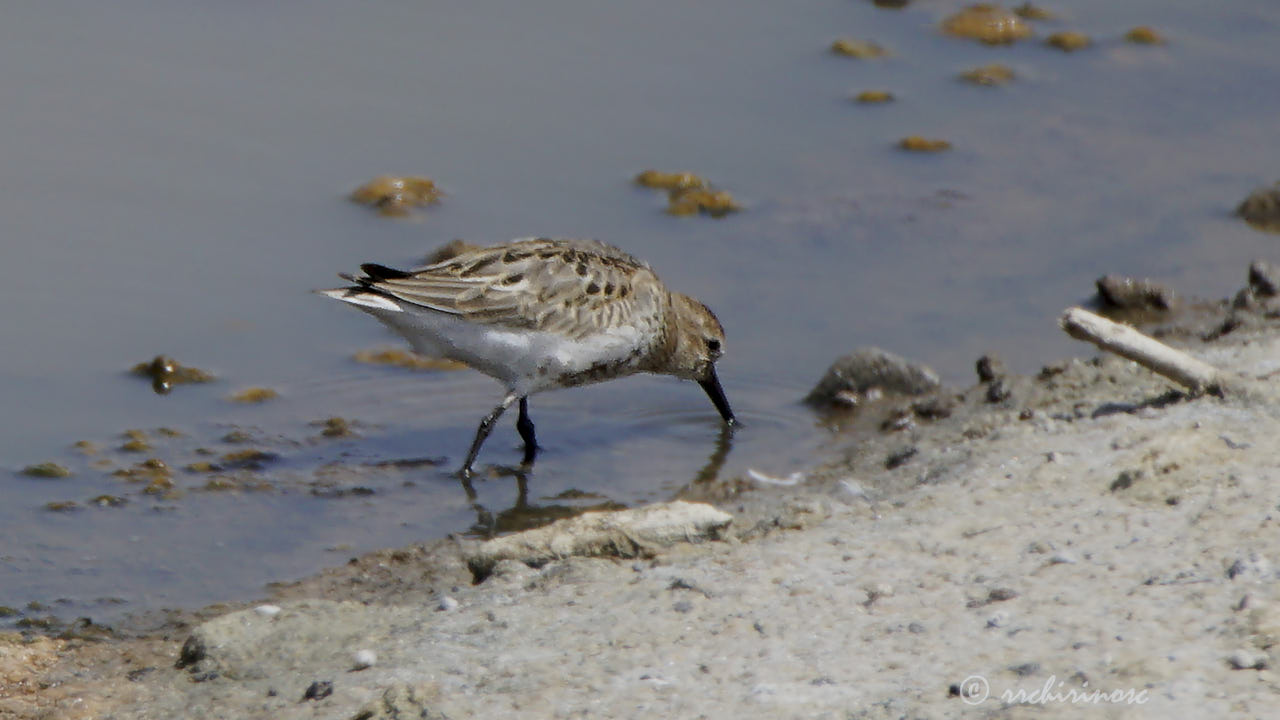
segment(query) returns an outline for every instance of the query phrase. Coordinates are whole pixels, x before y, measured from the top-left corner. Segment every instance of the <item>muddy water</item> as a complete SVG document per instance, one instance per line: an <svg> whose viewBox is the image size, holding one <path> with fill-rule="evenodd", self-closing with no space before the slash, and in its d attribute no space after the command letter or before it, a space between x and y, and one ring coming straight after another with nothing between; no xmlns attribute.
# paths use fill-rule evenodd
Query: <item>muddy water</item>
<svg viewBox="0 0 1280 720"><path fill-rule="evenodd" d="M1150 276L1211 297L1237 288L1252 257L1276 258L1275 241L1229 215L1253 187L1280 179L1276 134L1279 8L1270 2L1074 2L1037 33L1074 28L1094 37L1095 46L1070 55L1033 41L995 49L939 35L935 24L961 3L934 1L891 12L863 2L744 2L602 4L585 2L306 6L129 2L70 10L37 4L6 11L0 32L3 90L0 297L7 309L0 369L0 465L14 473L0 483L0 603L31 615L114 617L132 610L254 596L266 581L304 574L363 550L513 523L512 507L539 511L666 498L694 480L755 470L784 475L823 443L814 418L796 402L838 353L874 344L935 366L952 383L969 382L973 358L993 350L1021 371L1074 350L1052 321L1105 271ZM649 260L672 287L698 295L719 313L730 339L720 377L746 428L725 444L711 408L696 385L646 377L534 398L533 411L545 449L521 496L514 477L479 479L470 495L448 476L499 387L474 373L421 373L353 364L355 350L396 342L365 316L309 293L364 260L402 266L455 236L484 244L532 234L598 236ZM699 171L748 208L724 219L667 217L662 195L630 185L631 175L645 168ZM409 219L386 219L342 199L355 186L384 172L429 174L447 191L443 203ZM221 381L158 396L126 369L161 352L217 373ZM182 465L252 446L274 458L220 490ZM173 467L173 488L155 495L110 474L154 455ZM122 430L168 426L184 433L140 455L117 451ZM1010 65L1018 78L1003 89L959 84L956 73L992 61ZM891 49L889 58L854 61L825 52L837 36L871 39ZM510 420L493 435L480 462L508 466L520 457ZM952 151L908 156L893 145L909 133L950 140ZM323 438L312 422L337 415L359 423L356 438ZM38 480L15 471L50 459L76 471L68 480ZM281 392L262 406L233 405L226 396L254 384ZM1139 23L1157 27L1169 43L1145 48L1120 39ZM861 89L890 89L897 102L865 107L848 100ZM90 459L68 450L79 439L104 446ZM121 508L91 505L103 493L128 499ZM249 445L222 441L232 428L248 429ZM70 500L81 509L49 513L45 503ZM442 457L444 463L387 465L387 461Z"/></svg>

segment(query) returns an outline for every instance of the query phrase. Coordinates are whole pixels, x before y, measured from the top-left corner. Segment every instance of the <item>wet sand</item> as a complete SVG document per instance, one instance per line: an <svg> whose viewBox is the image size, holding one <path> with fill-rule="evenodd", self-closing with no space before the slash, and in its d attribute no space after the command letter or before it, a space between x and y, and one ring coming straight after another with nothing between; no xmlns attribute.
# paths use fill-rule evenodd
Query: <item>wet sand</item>
<svg viewBox="0 0 1280 720"><path fill-rule="evenodd" d="M480 544L457 539L372 553L303 581L278 586L266 602L139 619L114 633L81 626L64 639L10 634L0 640L0 715L22 718L461 717L524 715L536 717L957 717L978 711L992 717L1262 717L1274 709L1276 645L1280 640L1280 536L1273 531L1280 505L1277 393L1267 385L1280 363L1280 325L1265 304L1213 343L1195 338L1230 312L1223 302L1182 327L1161 330L1198 358L1258 382L1249 395L1189 396L1135 364L1109 357L1055 362L1037 376L1007 376L1000 394L981 383L954 395L951 416L886 433L850 432L795 486L762 486L745 479L704 487L703 497L734 518L715 538L658 548L636 543L626 557L570 557L533 567L507 559L477 584L465 560Z"/></svg>

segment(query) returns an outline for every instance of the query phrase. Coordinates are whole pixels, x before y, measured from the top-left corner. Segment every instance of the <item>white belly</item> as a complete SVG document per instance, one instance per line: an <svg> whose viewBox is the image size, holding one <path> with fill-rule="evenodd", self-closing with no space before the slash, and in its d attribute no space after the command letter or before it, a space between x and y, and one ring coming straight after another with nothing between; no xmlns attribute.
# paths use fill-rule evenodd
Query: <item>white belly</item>
<svg viewBox="0 0 1280 720"><path fill-rule="evenodd" d="M558 386L557 378L582 372L597 365L624 362L639 357L648 341L640 330L630 326L605 330L578 340L571 340L559 334L533 330L516 330L470 323L453 315L427 310L399 310L354 303L406 339L417 353L434 357L442 357L460 361L504 383L514 392L523 395Z"/></svg>

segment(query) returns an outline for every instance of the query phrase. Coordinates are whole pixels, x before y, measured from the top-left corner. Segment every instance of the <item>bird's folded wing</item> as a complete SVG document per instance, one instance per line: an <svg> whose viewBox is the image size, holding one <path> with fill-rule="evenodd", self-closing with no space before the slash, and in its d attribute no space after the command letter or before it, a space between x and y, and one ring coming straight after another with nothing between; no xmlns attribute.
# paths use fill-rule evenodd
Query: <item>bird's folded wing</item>
<svg viewBox="0 0 1280 720"><path fill-rule="evenodd" d="M516 328L542 330L578 337L648 319L639 315L659 313L663 289L652 271L621 253L615 258L563 247L529 248L513 245L470 252L398 277L362 278L364 284L401 301L440 312L455 314L471 322Z"/></svg>

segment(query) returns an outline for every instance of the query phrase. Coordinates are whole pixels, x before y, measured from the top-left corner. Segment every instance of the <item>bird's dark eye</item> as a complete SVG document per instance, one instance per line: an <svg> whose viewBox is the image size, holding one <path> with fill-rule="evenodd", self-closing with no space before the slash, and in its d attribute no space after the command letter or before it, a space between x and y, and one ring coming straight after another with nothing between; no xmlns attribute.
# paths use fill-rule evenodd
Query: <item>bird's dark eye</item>
<svg viewBox="0 0 1280 720"><path fill-rule="evenodd" d="M718 355L721 351L721 344L719 340L711 338L707 338L706 341L706 345L709 352Z"/></svg>

